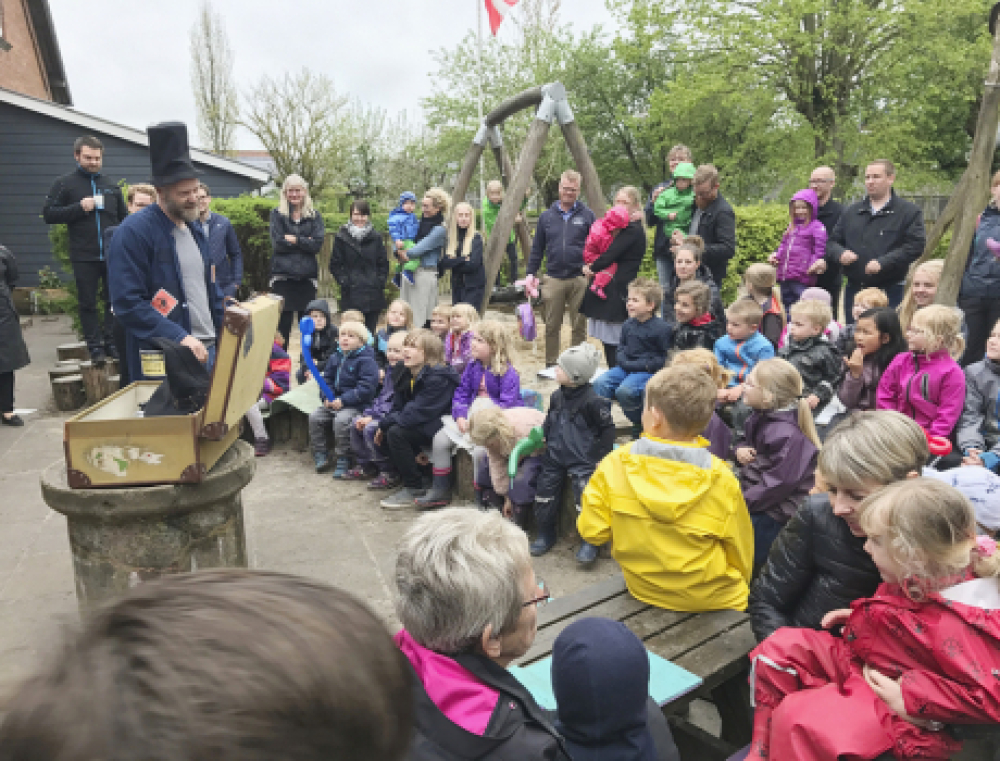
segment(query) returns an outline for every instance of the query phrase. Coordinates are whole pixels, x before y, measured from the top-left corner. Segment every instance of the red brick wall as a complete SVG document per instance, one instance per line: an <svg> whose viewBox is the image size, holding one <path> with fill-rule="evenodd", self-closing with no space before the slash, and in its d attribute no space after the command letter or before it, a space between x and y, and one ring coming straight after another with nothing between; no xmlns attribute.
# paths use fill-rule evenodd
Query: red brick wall
<svg viewBox="0 0 1000 761"><path fill-rule="evenodd" d="M13 47L8 51L0 51L0 86L27 95L47 100L52 100L41 62L37 52L34 35L24 4L23 0L0 0L2 8L2 36Z"/></svg>

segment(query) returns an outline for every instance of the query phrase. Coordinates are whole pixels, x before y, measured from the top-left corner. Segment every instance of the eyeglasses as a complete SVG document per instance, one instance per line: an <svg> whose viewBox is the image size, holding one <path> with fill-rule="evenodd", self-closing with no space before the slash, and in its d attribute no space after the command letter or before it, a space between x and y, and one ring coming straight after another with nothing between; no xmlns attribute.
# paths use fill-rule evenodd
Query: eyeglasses
<svg viewBox="0 0 1000 761"><path fill-rule="evenodd" d="M523 609L533 605L537 607L542 607L552 598L544 581L540 579L536 579L537 587L542 594L521 604Z"/></svg>

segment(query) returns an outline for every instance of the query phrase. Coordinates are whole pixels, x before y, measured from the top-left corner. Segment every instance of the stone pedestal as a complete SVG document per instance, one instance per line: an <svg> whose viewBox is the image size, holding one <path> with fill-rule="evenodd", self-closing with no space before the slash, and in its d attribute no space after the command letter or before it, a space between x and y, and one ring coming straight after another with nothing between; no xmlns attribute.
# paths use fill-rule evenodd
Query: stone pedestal
<svg viewBox="0 0 1000 761"><path fill-rule="evenodd" d="M44 500L54 510L67 516L78 602L83 613L141 583L164 575L208 568L247 568L247 557L241 491L252 479L255 469L254 448L238 439L200 484L109 489L69 489L64 465L45 470L40 483Z"/></svg>

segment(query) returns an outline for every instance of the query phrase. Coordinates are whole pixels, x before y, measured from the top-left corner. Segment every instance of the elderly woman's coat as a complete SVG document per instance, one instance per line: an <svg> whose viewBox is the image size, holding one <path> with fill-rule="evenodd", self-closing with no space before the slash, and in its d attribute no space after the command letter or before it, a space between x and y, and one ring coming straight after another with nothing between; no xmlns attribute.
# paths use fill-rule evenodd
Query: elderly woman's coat
<svg viewBox="0 0 1000 761"><path fill-rule="evenodd" d="M29 364L30 358L22 334L18 315L13 304L12 292L18 278L17 264L13 254L0 244L0 373L13 372Z"/></svg>

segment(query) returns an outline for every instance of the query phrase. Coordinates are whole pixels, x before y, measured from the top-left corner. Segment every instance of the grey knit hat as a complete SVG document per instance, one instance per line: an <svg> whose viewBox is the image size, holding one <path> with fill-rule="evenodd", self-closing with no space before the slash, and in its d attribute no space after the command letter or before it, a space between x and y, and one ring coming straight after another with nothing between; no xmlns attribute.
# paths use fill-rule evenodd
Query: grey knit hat
<svg viewBox="0 0 1000 761"><path fill-rule="evenodd" d="M563 352L557 360L557 364L566 374L573 385L581 385L590 381L598 369L601 357L599 352L591 343L585 342L577 346L571 347Z"/></svg>

